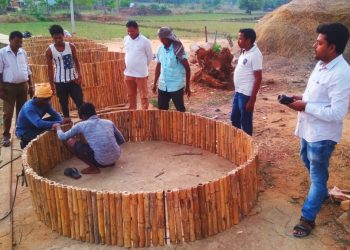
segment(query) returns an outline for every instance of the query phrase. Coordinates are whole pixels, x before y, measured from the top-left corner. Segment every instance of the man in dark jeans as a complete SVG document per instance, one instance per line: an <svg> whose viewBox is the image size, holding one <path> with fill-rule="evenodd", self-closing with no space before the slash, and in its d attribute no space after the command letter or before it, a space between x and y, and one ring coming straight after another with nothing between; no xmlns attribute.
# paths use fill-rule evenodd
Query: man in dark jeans
<svg viewBox="0 0 350 250"><path fill-rule="evenodd" d="M240 29L238 39L238 44L241 49L241 54L238 61L234 74L235 96L234 94L231 116L231 121L233 126L241 129L251 136L253 132L253 113L257 95L262 79L262 63L263 59L262 54L255 43L256 37L256 32L252 29Z"/></svg>
<svg viewBox="0 0 350 250"><path fill-rule="evenodd" d="M11 132L10 134L13 114L16 105L16 119L20 111L27 99L28 94L32 97L34 88L31 78L31 72L28 63L26 51L22 49L23 37L22 33L18 31L12 31L9 37L10 44L0 50L0 99L4 100L3 109L3 139L2 146L6 147L10 146L11 140Z"/></svg>
<svg viewBox="0 0 350 250"><path fill-rule="evenodd" d="M64 42L64 31L62 27L58 25L52 25L49 30L54 42L46 51L46 57L48 68L48 74L51 87L54 94L56 93L58 97L64 118L69 118L68 98L71 97L76 105L78 110L83 103L83 95L81 85L81 73L75 46L68 42ZM55 63L55 70L54 72L53 65Z"/></svg>
<svg viewBox="0 0 350 250"><path fill-rule="evenodd" d="M183 95L186 94L189 98L191 94L190 85L190 69L186 54L183 46L179 39L175 35L169 27L162 27L158 32L159 38L163 45L159 47L156 57L157 59L157 64L155 72L155 78L153 88L153 93L156 94L158 89L158 107L162 110L168 110L170 100L172 99L177 111L184 112L186 111L184 104L184 100ZM158 88L157 85L158 79L159 81Z"/></svg>

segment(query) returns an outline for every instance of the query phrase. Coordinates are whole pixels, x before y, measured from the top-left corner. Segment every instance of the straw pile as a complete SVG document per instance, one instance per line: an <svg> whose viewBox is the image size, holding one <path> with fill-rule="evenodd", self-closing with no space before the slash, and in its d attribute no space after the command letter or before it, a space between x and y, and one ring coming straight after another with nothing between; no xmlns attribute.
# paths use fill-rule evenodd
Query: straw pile
<svg viewBox="0 0 350 250"><path fill-rule="evenodd" d="M269 53L287 57L312 59L314 55L312 46L317 36L316 29L320 23L333 22L341 22L350 28L350 0L335 0L331 1L315 0L293 0L288 4L284 5L266 16L257 25L256 29L258 37L257 42L260 49L265 53ZM350 62L350 46L348 45L344 55Z"/></svg>

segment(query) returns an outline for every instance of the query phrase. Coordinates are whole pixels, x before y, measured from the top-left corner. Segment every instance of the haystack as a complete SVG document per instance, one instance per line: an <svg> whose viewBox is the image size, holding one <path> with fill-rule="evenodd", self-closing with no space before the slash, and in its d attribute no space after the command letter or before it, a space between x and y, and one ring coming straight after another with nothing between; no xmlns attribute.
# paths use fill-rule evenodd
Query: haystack
<svg viewBox="0 0 350 250"><path fill-rule="evenodd" d="M312 46L317 36L316 29L320 23L331 22L340 22L344 24L350 29L350 0L334 0L330 1L320 0L294 0L287 4L282 6L264 17L258 24L256 28L258 38L257 42L260 49L267 54L276 54L282 56L296 58L311 59L314 55ZM346 59L350 62L350 45L349 43L344 54Z"/></svg>

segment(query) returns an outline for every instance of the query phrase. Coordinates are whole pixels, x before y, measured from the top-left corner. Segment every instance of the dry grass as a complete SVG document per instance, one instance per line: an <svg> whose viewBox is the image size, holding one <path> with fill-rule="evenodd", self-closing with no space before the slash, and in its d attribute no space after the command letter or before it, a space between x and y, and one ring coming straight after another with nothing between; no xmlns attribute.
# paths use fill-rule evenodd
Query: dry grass
<svg viewBox="0 0 350 250"><path fill-rule="evenodd" d="M292 2L279 8L266 16L257 24L256 28L258 36L257 42L260 49L266 53L273 53L287 57L301 57L312 58L313 54L312 45L316 37L316 28L320 23L331 22L341 22L350 28L350 0L334 0L330 1L318 0L293 0ZM350 46L348 46L344 56L350 61Z"/></svg>

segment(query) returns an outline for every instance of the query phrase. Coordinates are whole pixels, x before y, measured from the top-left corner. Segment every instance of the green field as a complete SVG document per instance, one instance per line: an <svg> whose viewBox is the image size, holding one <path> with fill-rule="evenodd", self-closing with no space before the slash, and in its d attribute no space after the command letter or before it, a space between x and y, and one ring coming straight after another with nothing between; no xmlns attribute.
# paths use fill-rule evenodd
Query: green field
<svg viewBox="0 0 350 250"><path fill-rule="evenodd" d="M230 34L235 38L239 29L244 27L251 28L255 26L256 20L253 19L260 18L262 14L245 15L240 13L236 14L217 14L187 14L179 15L157 16L137 16L132 18L138 21L141 27L140 29L142 33L149 38L156 38L157 29L162 26L167 26L172 27L179 38L195 38L204 37L204 26L206 26L212 37L216 30L217 30L219 38L223 33ZM125 21L109 24L105 23L87 22L76 22L77 34L82 37L85 37L96 40L109 40L113 38L120 38L124 37L126 33L125 26ZM12 30L29 31L35 35L49 35L47 28L55 22L34 22L32 23L2 23L0 26L0 33L9 34ZM70 21L59 21L58 23L68 30L70 30Z"/></svg>

